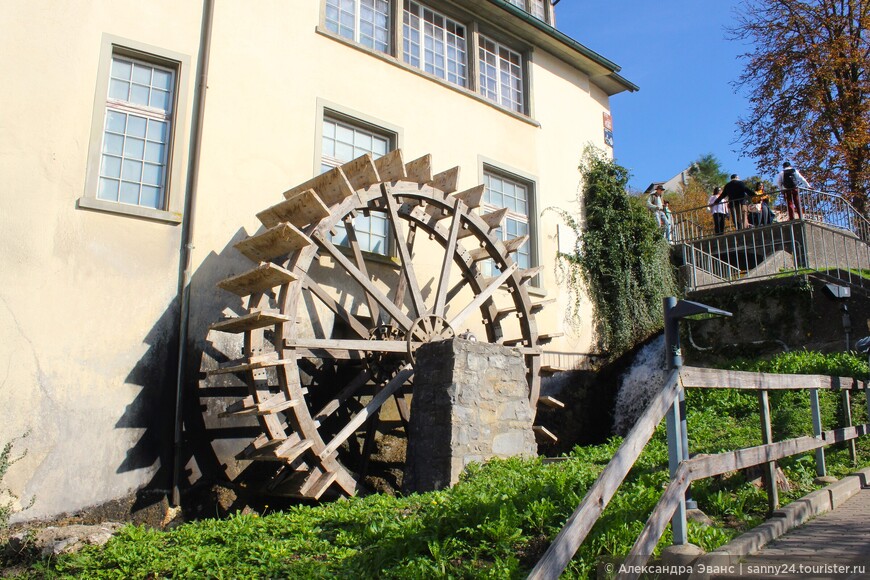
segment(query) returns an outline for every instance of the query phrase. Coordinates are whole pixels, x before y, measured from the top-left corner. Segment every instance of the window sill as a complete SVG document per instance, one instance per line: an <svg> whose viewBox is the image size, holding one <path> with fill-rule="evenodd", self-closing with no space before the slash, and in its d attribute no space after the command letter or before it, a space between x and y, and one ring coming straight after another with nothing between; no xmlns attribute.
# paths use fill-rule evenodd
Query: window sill
<svg viewBox="0 0 870 580"><path fill-rule="evenodd" d="M82 197L77 200L76 207L79 209L91 210L110 213L171 224L180 224L183 217L181 213L167 211L102 200L89 197Z"/></svg>
<svg viewBox="0 0 870 580"><path fill-rule="evenodd" d="M541 124L530 117L507 108L485 98L472 90L450 83L438 77L407 64L401 59L389 54L373 50L317 25L315 32L388 63L421 77L439 84L444 87L464 95L514 118L518 120L539 128Z"/></svg>

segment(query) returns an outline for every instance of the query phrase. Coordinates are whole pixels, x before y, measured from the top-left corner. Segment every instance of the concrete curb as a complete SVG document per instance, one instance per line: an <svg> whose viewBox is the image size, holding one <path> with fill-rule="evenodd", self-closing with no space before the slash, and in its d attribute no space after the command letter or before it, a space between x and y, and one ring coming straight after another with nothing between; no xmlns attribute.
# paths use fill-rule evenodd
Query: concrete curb
<svg viewBox="0 0 870 580"><path fill-rule="evenodd" d="M743 558L755 553L772 541L789 531L805 523L809 520L834 509L853 496L870 482L870 468L864 468L822 489L815 491L800 499L774 512L769 520L734 539L730 543L700 557L693 562L694 570L716 570L735 565ZM689 576L689 580L705 580L710 578L710 573L694 572Z"/></svg>

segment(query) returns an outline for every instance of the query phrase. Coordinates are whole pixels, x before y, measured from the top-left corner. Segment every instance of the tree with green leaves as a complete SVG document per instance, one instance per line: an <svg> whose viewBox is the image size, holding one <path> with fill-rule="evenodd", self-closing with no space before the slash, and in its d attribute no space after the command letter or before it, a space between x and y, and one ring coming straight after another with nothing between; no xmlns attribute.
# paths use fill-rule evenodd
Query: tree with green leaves
<svg viewBox="0 0 870 580"><path fill-rule="evenodd" d="M691 163L688 172L690 177L698 181L705 191L712 192L713 188L719 186L723 186L728 180L728 175L722 168L720 162L711 152L700 156L697 160Z"/></svg>
<svg viewBox="0 0 870 580"><path fill-rule="evenodd" d="M866 211L870 182L870 0L745 0L730 32L731 39L748 42L752 49L740 57L746 62L744 71L735 84L737 89L750 95L750 111L738 124L745 153L773 172L787 159L800 168L815 187L847 193L860 211Z"/></svg>
<svg viewBox="0 0 870 580"><path fill-rule="evenodd" d="M577 242L573 252L559 254L559 261L565 281L573 297L573 322L578 323L581 301L585 295L592 304L594 313L594 329L599 350L614 357L628 350L662 328L663 321L662 298L676 294L676 281L669 257L669 248L657 223L640 198L626 194L629 171L617 164L602 152L590 146L585 150L580 167L582 186L581 201L586 220L560 209L554 209L574 232Z"/></svg>

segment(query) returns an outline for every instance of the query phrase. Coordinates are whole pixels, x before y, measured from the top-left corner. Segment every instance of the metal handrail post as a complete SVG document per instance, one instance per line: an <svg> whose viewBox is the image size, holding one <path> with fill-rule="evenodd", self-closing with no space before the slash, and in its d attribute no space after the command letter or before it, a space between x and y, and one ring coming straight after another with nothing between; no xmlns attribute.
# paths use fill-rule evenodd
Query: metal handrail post
<svg viewBox="0 0 870 580"><path fill-rule="evenodd" d="M813 434L815 438L822 438L822 427L819 398L818 389L809 389L810 397L812 420ZM824 450L821 446L815 450L816 468L817 476L822 477L826 476L826 470Z"/></svg>

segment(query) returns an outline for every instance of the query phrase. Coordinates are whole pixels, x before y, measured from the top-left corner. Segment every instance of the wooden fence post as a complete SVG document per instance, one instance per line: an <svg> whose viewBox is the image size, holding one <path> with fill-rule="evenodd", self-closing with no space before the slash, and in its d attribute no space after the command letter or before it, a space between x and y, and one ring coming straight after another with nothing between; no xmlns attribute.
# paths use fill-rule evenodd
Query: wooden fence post
<svg viewBox="0 0 870 580"><path fill-rule="evenodd" d="M841 391L841 398L843 409L843 416L844 428L852 427L853 423L852 424L851 401L850 390L846 389ZM853 465L857 465L856 444L855 439L852 439L848 442L849 446L850 457Z"/></svg>
<svg viewBox="0 0 870 580"><path fill-rule="evenodd" d="M822 427L819 398L818 389L809 389L811 407L813 434L816 438L822 438ZM822 477L826 476L826 471L824 447L816 448L815 454L816 464L816 472L818 477Z"/></svg>
<svg viewBox="0 0 870 580"><path fill-rule="evenodd" d="M681 429L680 397L678 393L666 415L669 470L672 481L683 458L683 452L682 448L683 440ZM680 499L671 521L673 540L674 545L687 545L687 523L685 494L681 494Z"/></svg>
<svg viewBox="0 0 870 580"><path fill-rule="evenodd" d="M767 491L769 514L779 507L778 490L776 476L776 461L770 461L765 464L763 472ZM758 394L759 398L762 435L762 444L769 444L773 442L771 419L770 415L769 396L767 390L760 390Z"/></svg>
<svg viewBox="0 0 870 580"><path fill-rule="evenodd" d="M865 423L870 425L870 378L864 382L864 386L865 402L867 416L866 417Z"/></svg>

